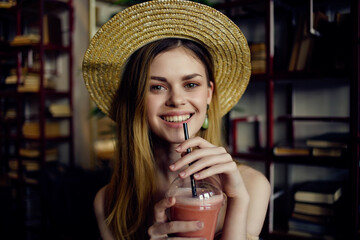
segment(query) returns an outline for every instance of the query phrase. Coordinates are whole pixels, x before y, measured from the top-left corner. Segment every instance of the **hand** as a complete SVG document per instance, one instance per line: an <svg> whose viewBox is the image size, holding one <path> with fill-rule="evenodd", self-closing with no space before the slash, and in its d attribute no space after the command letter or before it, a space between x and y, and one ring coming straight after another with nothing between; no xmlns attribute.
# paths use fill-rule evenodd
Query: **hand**
<svg viewBox="0 0 360 240"><path fill-rule="evenodd" d="M176 240L185 239L200 240L200 238L192 238L168 237L169 233L170 234L182 232L190 232L199 230L203 228L203 223L198 221L168 221L168 217L166 215L165 211L169 208L174 205L176 201L174 197L165 198L155 204L154 209L154 224L148 228L148 233L151 240L157 240L164 239L168 240L172 239Z"/></svg>
<svg viewBox="0 0 360 240"><path fill-rule="evenodd" d="M179 173L179 177L184 178L188 177L193 173L195 180L203 179L215 175L219 175L221 183L223 188L223 192L227 195L228 198L236 198L240 199L248 196L245 186L236 164L229 153L222 147L218 147L199 137L195 137L187 140L180 144L176 150L180 153L182 153L182 157L168 168L172 171L176 171L184 167L187 167ZM194 149L190 154L185 154L187 148L192 148ZM186 166L191 163L193 164L190 166Z"/></svg>

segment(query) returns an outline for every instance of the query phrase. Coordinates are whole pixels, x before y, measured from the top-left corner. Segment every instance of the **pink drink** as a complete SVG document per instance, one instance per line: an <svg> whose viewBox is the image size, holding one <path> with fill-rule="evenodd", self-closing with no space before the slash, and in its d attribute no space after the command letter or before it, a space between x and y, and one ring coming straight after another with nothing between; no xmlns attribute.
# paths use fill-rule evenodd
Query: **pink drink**
<svg viewBox="0 0 360 240"><path fill-rule="evenodd" d="M173 196L176 198L176 204L170 209L171 217L171 221L202 221L204 225L203 229L194 232L178 233L177 232L176 236L183 237L202 237L208 240L213 240L219 211L222 205L223 201L223 196L221 191L215 194L214 192L208 192L209 189L197 188L198 196L193 198L191 188L178 188Z"/></svg>

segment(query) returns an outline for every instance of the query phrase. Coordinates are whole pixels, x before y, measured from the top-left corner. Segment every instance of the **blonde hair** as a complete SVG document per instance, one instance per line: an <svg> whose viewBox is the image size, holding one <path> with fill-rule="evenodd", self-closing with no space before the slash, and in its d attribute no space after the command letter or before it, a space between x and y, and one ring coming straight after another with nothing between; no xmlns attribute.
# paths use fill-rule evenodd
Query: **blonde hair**
<svg viewBox="0 0 360 240"><path fill-rule="evenodd" d="M213 97L208 111L209 121L209 128L206 130L200 130L198 135L218 146L221 142L220 129L220 122L221 120L216 90L215 82L213 78L213 64L211 56L203 46L190 40L168 38L150 43L136 51L130 58L124 70L119 88L113 101L111 111L111 117L116 120L118 141L117 144L117 158L114 164L113 174L107 189L105 206L106 220L109 227L116 239L142 239L147 237L147 223L153 215L153 204L152 197L157 189L155 174L156 167L152 149L152 144L150 136L150 130L147 123L146 108L146 100L149 87L148 76L148 70L153 59L160 53L178 47L183 47L190 50L202 61L206 68L209 81L214 82L214 88Z"/></svg>

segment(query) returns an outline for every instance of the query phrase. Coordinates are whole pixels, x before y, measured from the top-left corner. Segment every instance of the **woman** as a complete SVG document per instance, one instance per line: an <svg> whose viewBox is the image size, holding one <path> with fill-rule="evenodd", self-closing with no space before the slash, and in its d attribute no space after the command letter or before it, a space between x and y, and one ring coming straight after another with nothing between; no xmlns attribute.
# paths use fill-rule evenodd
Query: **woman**
<svg viewBox="0 0 360 240"><path fill-rule="evenodd" d="M184 222L172 222L167 219L166 210L174 205L176 200L164 197L171 182L177 177L186 178L193 174L196 181L210 176L217 177L227 198L226 206L221 212L217 227L217 231L222 239L257 239L263 225L270 193L268 181L258 172L244 165L237 165L221 145L220 124L221 118L239 99L247 85L250 71L249 52L246 41L239 29L223 15L213 9L196 3L179 0L159 0L134 6L121 12L111 20L95 35L85 56L83 65L85 82L93 99L105 113L116 121L118 129L117 156L111 182L99 191L94 202L95 212L103 239L170 239L173 233L194 231L203 228L203 223L198 221ZM182 122L188 122L190 139L184 142ZM192 152L185 155L186 148L193 148Z"/></svg>

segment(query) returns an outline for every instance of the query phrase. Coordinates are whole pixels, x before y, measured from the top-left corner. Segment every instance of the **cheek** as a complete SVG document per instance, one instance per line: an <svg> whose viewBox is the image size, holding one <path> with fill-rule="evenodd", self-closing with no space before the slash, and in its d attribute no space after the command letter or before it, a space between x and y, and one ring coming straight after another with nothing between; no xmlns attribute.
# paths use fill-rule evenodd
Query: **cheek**
<svg viewBox="0 0 360 240"><path fill-rule="evenodd" d="M148 121L152 121L151 120L154 116L159 108L159 101L156 101L156 98L149 96L148 95L147 102L147 113Z"/></svg>
<svg viewBox="0 0 360 240"><path fill-rule="evenodd" d="M209 99L208 91L205 91L203 92L193 99L198 103L196 104L198 104L202 106L205 106L206 108L207 103L208 105L210 101L208 101L212 99Z"/></svg>

